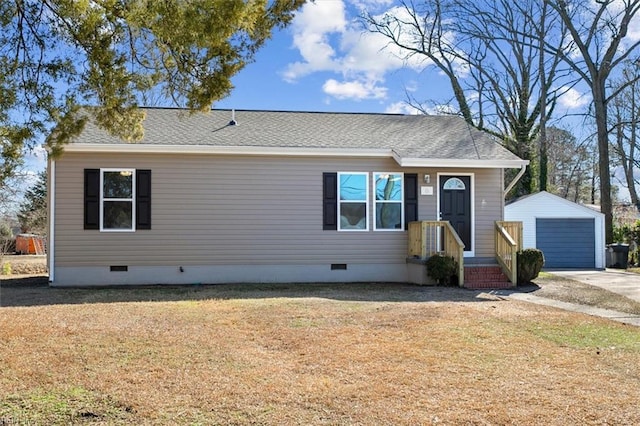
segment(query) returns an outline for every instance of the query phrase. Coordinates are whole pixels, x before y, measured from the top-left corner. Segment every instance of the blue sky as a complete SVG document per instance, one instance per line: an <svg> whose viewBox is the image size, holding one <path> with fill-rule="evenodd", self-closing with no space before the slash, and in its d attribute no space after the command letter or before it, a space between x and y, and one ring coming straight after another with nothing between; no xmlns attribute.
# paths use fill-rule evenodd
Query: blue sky
<svg viewBox="0 0 640 426"><path fill-rule="evenodd" d="M393 11L398 2L394 0L316 0L307 4L298 12L291 26L277 32L256 57L255 62L250 64L232 80L235 88L230 96L214 104L214 108L356 112L417 113L407 103L407 93L421 101L447 102L452 96L448 79L426 62L406 62L401 59L402 53L387 44L387 40L383 36L364 31L358 18L363 9L376 16ZM561 98L559 108L564 112L573 112L586 106L591 98L586 94L572 88Z"/></svg>
<svg viewBox="0 0 640 426"><path fill-rule="evenodd" d="M250 64L232 80L235 88L229 97L215 104L216 108L357 112L411 112L404 104L406 90L414 91L419 85L421 75L416 68L407 67L391 49L383 49L387 42L380 36L362 31L358 18L362 7L373 13L383 13L393 6L393 1L377 0L317 0L305 5L298 13L291 26L277 32L274 36L258 54L254 63ZM443 78L434 73L431 77L436 79Z"/></svg>

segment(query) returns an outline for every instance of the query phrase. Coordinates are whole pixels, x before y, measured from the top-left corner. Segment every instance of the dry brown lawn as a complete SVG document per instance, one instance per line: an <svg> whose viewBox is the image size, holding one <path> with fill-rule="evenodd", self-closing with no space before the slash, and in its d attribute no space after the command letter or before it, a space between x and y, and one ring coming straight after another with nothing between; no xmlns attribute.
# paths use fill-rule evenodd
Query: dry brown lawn
<svg viewBox="0 0 640 426"><path fill-rule="evenodd" d="M584 424L636 425L640 423L640 329L597 318L499 298L486 293L458 289L422 287L396 284L346 284L340 285L259 286L253 285L84 290L39 287L0 289L0 424L298 424L302 425L537 424L551 425ZM39 297L19 296L20 290Z"/></svg>

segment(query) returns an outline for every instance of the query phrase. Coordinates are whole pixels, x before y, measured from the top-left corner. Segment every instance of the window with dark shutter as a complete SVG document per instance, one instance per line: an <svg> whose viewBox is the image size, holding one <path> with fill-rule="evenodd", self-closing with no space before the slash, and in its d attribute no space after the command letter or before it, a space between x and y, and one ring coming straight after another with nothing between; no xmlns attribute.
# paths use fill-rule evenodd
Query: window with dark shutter
<svg viewBox="0 0 640 426"><path fill-rule="evenodd" d="M84 169L84 229L90 230L113 231L130 231L151 229L151 170L117 169ZM135 210L135 228L131 221ZM133 182L135 182L135 200L133 196ZM104 212L101 224L101 208ZM102 188L100 182L105 182ZM135 172L135 181L132 177Z"/></svg>
<svg viewBox="0 0 640 426"><path fill-rule="evenodd" d="M405 230L408 229L408 223L414 221L418 221L418 175L405 173L404 176L404 201L405 223Z"/></svg>
<svg viewBox="0 0 640 426"><path fill-rule="evenodd" d="M84 229L96 230L100 229L100 169L84 169Z"/></svg>
<svg viewBox="0 0 640 426"><path fill-rule="evenodd" d="M136 229L146 230L151 229L151 170L136 170Z"/></svg>
<svg viewBox="0 0 640 426"><path fill-rule="evenodd" d="M337 230L337 173L325 172L327 173L323 173L323 230Z"/></svg>

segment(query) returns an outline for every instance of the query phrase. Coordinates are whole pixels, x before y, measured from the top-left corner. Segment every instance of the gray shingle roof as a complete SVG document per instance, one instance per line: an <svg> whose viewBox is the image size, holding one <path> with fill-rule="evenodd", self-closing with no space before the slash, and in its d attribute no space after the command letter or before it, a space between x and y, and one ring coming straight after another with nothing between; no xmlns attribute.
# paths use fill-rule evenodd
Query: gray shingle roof
<svg viewBox="0 0 640 426"><path fill-rule="evenodd" d="M298 112L235 110L234 115L237 125L230 125L232 110L215 110L205 113L189 114L186 110L162 108L143 108L146 114L144 138L136 144L173 146L180 145L222 147L345 149L391 149L399 158L434 159L521 161L518 157L499 145L492 136L468 126L462 118L454 116L439 116L351 113ZM85 144L127 144L89 123L83 133L75 142Z"/></svg>

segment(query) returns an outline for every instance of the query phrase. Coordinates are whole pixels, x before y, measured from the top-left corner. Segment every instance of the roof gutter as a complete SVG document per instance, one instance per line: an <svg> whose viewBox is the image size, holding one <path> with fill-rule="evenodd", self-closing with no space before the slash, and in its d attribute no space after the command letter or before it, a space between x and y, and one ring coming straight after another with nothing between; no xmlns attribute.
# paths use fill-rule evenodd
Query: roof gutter
<svg viewBox="0 0 640 426"><path fill-rule="evenodd" d="M394 158L399 165L403 167L430 167L463 168L513 168L526 167L529 161L519 160L502 160L496 159L492 160L470 159L454 159L432 158L404 158L400 157L394 153Z"/></svg>
<svg viewBox="0 0 640 426"><path fill-rule="evenodd" d="M233 146L183 145L143 144L136 143L128 144L103 144L75 143L64 146L64 152L77 152L88 153L92 152L111 153L149 153L172 154L209 154L269 156L273 155L296 156L333 156L356 157L390 157L392 153L387 149L328 148L279 147Z"/></svg>
<svg viewBox="0 0 640 426"><path fill-rule="evenodd" d="M521 165L521 169L504 191L503 194L503 198L507 198L506 197L509 191L513 188L523 175L529 162L527 161Z"/></svg>

